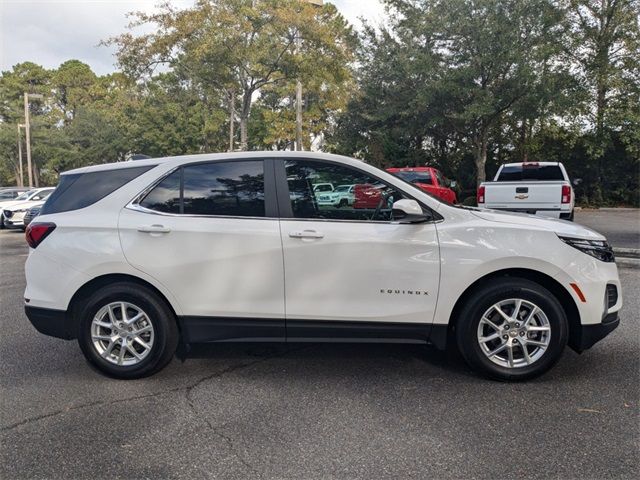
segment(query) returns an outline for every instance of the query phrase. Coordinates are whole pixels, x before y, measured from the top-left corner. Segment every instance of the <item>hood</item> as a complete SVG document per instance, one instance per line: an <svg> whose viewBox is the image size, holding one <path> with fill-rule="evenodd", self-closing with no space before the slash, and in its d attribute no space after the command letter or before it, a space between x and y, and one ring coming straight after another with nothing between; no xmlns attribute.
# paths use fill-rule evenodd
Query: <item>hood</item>
<svg viewBox="0 0 640 480"><path fill-rule="evenodd" d="M0 210L6 209L10 209L15 206L20 204L25 203L25 200L16 201L14 200L9 200L11 201L6 201L0 202Z"/></svg>
<svg viewBox="0 0 640 480"><path fill-rule="evenodd" d="M0 207L4 210L16 211L22 209L26 210L31 208L35 206L40 206L44 204L44 201L22 201L18 202L13 202L9 205L4 205Z"/></svg>
<svg viewBox="0 0 640 480"><path fill-rule="evenodd" d="M607 240L603 235L588 228L570 221L541 217L536 215L490 210L473 209L472 214L484 220L521 226L533 229L551 231L561 236L593 240Z"/></svg>

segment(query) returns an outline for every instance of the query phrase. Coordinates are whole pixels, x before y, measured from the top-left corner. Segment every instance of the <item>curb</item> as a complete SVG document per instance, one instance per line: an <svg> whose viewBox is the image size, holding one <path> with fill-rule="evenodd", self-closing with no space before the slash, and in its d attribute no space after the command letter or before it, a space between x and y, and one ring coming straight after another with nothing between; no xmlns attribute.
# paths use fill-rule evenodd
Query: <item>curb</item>
<svg viewBox="0 0 640 480"><path fill-rule="evenodd" d="M619 267L623 268L627 268L640 269L640 259L638 258L617 257L615 260L616 265Z"/></svg>
<svg viewBox="0 0 640 480"><path fill-rule="evenodd" d="M629 248L625 248L613 247L614 254L615 254L617 258L618 256L624 258L640 259L640 249Z"/></svg>

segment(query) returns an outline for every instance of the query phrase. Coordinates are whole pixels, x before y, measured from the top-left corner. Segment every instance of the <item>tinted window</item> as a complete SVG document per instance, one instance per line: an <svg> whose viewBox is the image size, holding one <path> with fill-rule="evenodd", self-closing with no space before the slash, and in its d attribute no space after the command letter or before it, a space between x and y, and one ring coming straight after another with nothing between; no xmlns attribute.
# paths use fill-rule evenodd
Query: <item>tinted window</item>
<svg viewBox="0 0 640 480"><path fill-rule="evenodd" d="M432 178L429 172L409 171L401 171L392 173L393 174L408 182L412 183L433 184Z"/></svg>
<svg viewBox="0 0 640 480"><path fill-rule="evenodd" d="M522 166L523 165L505 166L503 167L496 181L551 181L564 180L561 168L556 165L541 166L533 164Z"/></svg>
<svg viewBox="0 0 640 480"><path fill-rule="evenodd" d="M286 172L294 218L375 221L387 221L392 220L392 205L396 201L406 197L401 192L358 170L330 163L299 160L286 162ZM333 185L349 186L349 188L332 191L319 191L314 185L329 183Z"/></svg>
<svg viewBox="0 0 640 480"><path fill-rule="evenodd" d="M11 192L0 192L0 200L12 199L16 197L16 196L15 192Z"/></svg>
<svg viewBox="0 0 640 480"><path fill-rule="evenodd" d="M180 213L180 185L181 169L174 172L161 181L158 185L154 187L140 203L141 206L154 210L167 213Z"/></svg>
<svg viewBox="0 0 640 480"><path fill-rule="evenodd" d="M110 194L135 178L154 167L150 166L125 168L84 173L62 175L58 186L48 198L42 208L41 213L43 215L80 209L93 204Z"/></svg>
<svg viewBox="0 0 640 480"><path fill-rule="evenodd" d="M195 165L184 167L184 213L187 214L261 217L265 215L264 192L264 173L263 160L258 161L222 162Z"/></svg>

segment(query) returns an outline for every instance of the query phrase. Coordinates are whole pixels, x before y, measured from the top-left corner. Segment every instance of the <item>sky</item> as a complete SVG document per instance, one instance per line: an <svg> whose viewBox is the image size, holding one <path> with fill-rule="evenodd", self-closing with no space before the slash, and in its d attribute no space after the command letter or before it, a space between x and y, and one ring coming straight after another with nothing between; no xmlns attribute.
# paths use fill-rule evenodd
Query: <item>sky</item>
<svg viewBox="0 0 640 480"><path fill-rule="evenodd" d="M0 0L0 71L10 70L13 65L25 61L31 61L49 68L56 68L63 62L69 59L78 59L88 64L98 74L102 75L115 70L113 53L114 47L99 46L100 41L124 32L128 21L126 14L132 11L152 11L159 2L155 0ZM349 21L358 26L360 16L376 24L383 19L384 10L379 0L334 0L332 1ZM171 0L172 4L177 7L185 7L192 4L194 0Z"/></svg>

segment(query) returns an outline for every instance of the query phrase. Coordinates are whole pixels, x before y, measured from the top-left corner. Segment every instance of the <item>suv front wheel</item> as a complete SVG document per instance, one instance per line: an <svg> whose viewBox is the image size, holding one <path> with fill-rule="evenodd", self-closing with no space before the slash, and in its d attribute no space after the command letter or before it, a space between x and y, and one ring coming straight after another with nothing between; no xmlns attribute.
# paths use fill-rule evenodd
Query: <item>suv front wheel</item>
<svg viewBox="0 0 640 480"><path fill-rule="evenodd" d="M132 282L119 282L104 287L93 293L81 307L78 337L79 344L87 360L100 371L110 376L125 379L141 378L155 373L168 364L176 351L178 340L178 331L174 314L162 299L151 289Z"/></svg>
<svg viewBox="0 0 640 480"><path fill-rule="evenodd" d="M539 284L525 279L507 277L493 280L488 285L476 290L471 296L461 311L456 328L457 345L462 355L470 366L477 371L497 380L525 380L541 375L554 365L561 356L568 339L568 322L562 306L553 294Z"/></svg>

